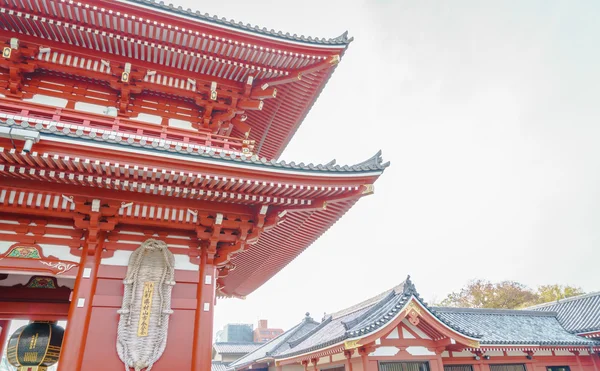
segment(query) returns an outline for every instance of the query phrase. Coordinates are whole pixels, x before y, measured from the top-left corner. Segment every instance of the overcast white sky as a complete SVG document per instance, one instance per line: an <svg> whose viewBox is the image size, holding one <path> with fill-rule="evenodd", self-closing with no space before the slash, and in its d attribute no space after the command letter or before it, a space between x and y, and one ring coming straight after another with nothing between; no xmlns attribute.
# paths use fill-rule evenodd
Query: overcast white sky
<svg viewBox="0 0 600 371"><path fill-rule="evenodd" d="M361 162L380 149L392 164L375 186L375 194L362 200L321 239L246 300L221 300L216 307L215 331L230 322L254 323L260 318L267 318L272 326L286 329L297 323L308 310L319 321L324 312L332 312L390 288L410 274L422 295L429 300L439 300L471 279L515 280L531 286L555 283L577 285L588 291L600 290L597 268L600 260L600 146L600 102L600 1L390 1L206 1L178 0L175 4L286 32L333 38L347 29L355 39L330 82L282 157L287 160L324 163L335 157L340 164Z"/></svg>

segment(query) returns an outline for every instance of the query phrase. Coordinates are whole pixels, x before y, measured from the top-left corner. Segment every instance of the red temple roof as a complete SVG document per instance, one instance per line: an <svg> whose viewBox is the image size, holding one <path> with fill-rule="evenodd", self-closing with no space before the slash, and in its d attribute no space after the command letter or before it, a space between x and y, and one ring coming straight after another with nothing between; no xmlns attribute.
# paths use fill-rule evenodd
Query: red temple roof
<svg viewBox="0 0 600 371"><path fill-rule="evenodd" d="M0 58L0 86L7 97L0 98L0 129L28 131L39 140L30 152L20 152L6 135L0 139L0 213L16 213L72 220L77 213L73 199L103 198L120 228L177 229L189 243L191 260L196 258L193 250L213 237L220 295L241 297L249 294L290 262L346 213L361 197L373 193L373 184L387 167L379 153L359 164L341 166L332 161L322 165L276 161L335 69L350 40L346 34L334 39L315 39L269 31L145 0L124 1L114 0L72 2L65 0L35 0L0 4L0 20L5 27L0 39L10 50L8 57ZM118 109L117 117L75 109L80 102ZM59 108L31 102L38 94L68 102ZM155 114L162 117L160 125L138 121L141 114ZM171 126L171 119L189 120L194 130ZM117 240L111 240L110 249L122 248Z"/></svg>
<svg viewBox="0 0 600 371"><path fill-rule="evenodd" d="M236 90L243 89L249 81L257 87L277 87L276 99L263 99L260 89L250 95L261 100L261 109L245 109L246 123L251 128L249 138L256 142L256 154L269 158L277 158L286 146L335 69L336 64L351 40L345 35L329 40L299 37L249 26L150 1L96 1L32 0L31 3L13 2L0 6L0 19L8 33L2 41L8 43L7 37L17 36L24 45L40 48L35 58L39 67L71 76L81 75L110 81L110 74L130 63L133 74L140 74L140 86L161 86L164 93L194 100L196 90L209 89L212 83L217 83L219 96L229 94L238 100ZM244 133L239 126L233 129L232 135L242 137ZM226 105L221 105L223 116L229 113ZM249 106L238 103L238 108Z"/></svg>

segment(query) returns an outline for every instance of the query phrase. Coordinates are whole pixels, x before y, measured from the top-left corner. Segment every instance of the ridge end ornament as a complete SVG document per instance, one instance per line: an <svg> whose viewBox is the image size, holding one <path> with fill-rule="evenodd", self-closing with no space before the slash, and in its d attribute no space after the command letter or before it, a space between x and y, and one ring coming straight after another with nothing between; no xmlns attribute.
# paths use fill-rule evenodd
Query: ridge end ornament
<svg viewBox="0 0 600 371"><path fill-rule="evenodd" d="M161 357L166 346L169 317L173 312L171 308L171 297L172 289L175 284L174 277L174 257L165 242L153 239L148 239L132 253L129 260L127 272L124 282L125 286L122 307L118 312L120 316L119 320L116 345L118 354L128 370L132 368L138 371L143 369L150 370L155 362Z"/></svg>

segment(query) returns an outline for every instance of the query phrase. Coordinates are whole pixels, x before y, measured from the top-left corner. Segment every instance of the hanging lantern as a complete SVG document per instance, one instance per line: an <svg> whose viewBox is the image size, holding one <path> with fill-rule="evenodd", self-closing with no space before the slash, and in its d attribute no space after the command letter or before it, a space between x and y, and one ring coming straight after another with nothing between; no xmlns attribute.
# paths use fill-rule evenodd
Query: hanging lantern
<svg viewBox="0 0 600 371"><path fill-rule="evenodd" d="M7 358L10 364L17 368L17 371L44 371L50 366L58 362L64 333L64 329L54 322L42 321L36 321L20 328L10 337L7 348Z"/></svg>

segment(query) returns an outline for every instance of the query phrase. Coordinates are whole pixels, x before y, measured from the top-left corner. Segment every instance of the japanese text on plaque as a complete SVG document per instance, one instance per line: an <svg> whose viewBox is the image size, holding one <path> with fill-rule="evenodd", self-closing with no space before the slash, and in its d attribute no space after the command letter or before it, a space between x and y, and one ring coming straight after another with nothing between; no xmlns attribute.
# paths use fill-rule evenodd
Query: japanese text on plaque
<svg viewBox="0 0 600 371"><path fill-rule="evenodd" d="M151 312L152 302L154 287L154 282L145 282L144 285L142 299L142 304L140 312L140 318L138 328L137 337L144 337L148 336L148 332Z"/></svg>

